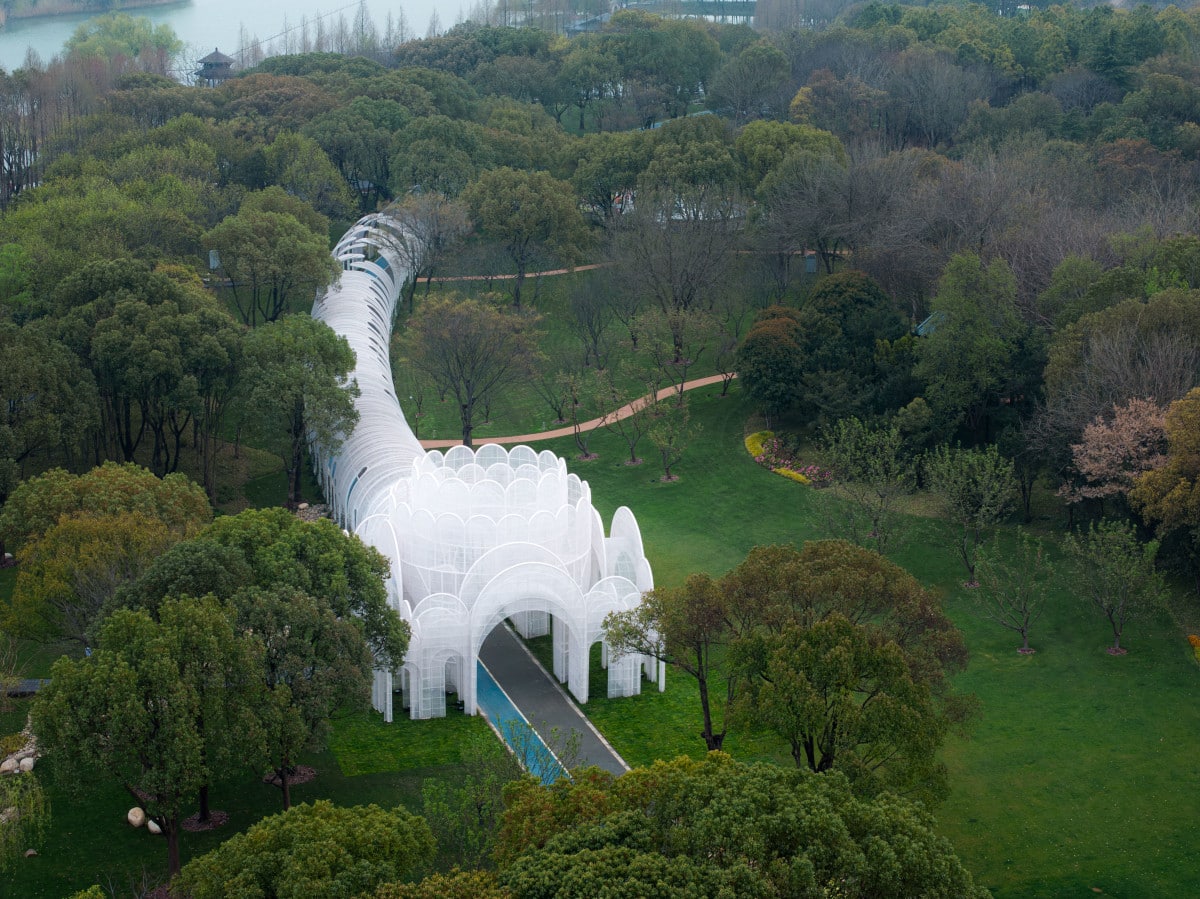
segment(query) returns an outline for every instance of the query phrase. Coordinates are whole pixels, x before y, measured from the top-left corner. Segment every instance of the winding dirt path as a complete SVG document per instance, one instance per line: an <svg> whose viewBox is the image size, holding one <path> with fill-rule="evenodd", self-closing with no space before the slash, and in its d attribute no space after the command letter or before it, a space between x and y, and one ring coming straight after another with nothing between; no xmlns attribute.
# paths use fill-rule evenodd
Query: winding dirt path
<svg viewBox="0 0 1200 899"><path fill-rule="evenodd" d="M574 426L566 426L557 429L531 434L503 437L478 437L479 445L490 443L503 445L512 444L524 444L574 435ZM606 422L612 420L621 420L630 416L638 405L647 398L643 397L624 406L612 413L591 420L580 425L580 431L590 431L602 426ZM684 382L684 391L720 383L725 376L718 374ZM437 440L420 440L422 447L426 449L439 449L453 447L462 443L461 439L441 439ZM656 399L661 400L670 396L678 389L672 385L658 391Z"/></svg>

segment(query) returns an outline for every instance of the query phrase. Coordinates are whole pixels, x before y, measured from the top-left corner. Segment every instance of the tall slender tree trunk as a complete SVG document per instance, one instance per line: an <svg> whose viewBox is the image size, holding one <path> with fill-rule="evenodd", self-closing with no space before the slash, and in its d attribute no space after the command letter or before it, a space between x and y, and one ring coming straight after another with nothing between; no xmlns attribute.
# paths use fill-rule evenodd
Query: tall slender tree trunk
<svg viewBox="0 0 1200 899"><path fill-rule="evenodd" d="M180 840L179 833L179 821L175 818L164 818L161 824L162 829L167 841L168 855L168 879L173 879L181 870Z"/></svg>

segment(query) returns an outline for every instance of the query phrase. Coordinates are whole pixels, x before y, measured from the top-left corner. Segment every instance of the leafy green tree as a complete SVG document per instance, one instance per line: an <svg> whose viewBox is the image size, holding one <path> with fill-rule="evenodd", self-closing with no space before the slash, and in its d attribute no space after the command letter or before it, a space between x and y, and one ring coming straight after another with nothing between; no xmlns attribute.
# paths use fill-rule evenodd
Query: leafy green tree
<svg viewBox="0 0 1200 899"><path fill-rule="evenodd" d="M823 460L834 475L836 490L824 505L829 524L835 535L862 546L870 546L882 555L895 547L902 537L904 520L897 507L899 500L916 488L914 467L905 450L903 437L897 426L872 428L857 418L839 420L822 431L821 450Z"/></svg>
<svg viewBox="0 0 1200 899"><path fill-rule="evenodd" d="M1044 612L1048 581L1052 571L1043 543L1020 528L1017 533L1017 544L1014 551L1004 552L994 544L983 549L978 556L977 572L980 588L975 597L978 610L983 617L1019 634L1023 645L1016 651L1026 655L1035 652L1029 645L1029 632Z"/></svg>
<svg viewBox="0 0 1200 899"><path fill-rule="evenodd" d="M609 614L604 625L607 644L616 655L635 654L649 655L680 669L697 681L703 723L700 735L709 751L721 749L727 730L723 718L734 693L735 681L725 667L725 651L731 637L726 597L716 581L707 574L693 574L679 587L659 587L647 593L638 607L627 612ZM717 713L723 717L717 725Z"/></svg>
<svg viewBox="0 0 1200 899"><path fill-rule="evenodd" d="M1195 564L1200 546L1200 388L1195 388L1169 406L1165 421L1167 452L1163 464L1139 476L1129 496L1131 505L1156 526L1161 537L1182 533L1191 549L1194 570L1200 588L1200 567Z"/></svg>
<svg viewBox="0 0 1200 899"><path fill-rule="evenodd" d="M95 643L97 630L119 589L135 580L152 562L178 539L161 521L138 512L123 512L111 515L66 515L46 532L25 544L19 552L21 563L10 606L6 611L5 628L25 638L53 642L65 639L87 646Z"/></svg>
<svg viewBox="0 0 1200 899"><path fill-rule="evenodd" d="M770 172L775 169L790 153L802 152L839 154L844 152L840 142L831 133L806 125L798 125L764 119L748 123L739 133L735 141L735 149L743 174L743 186L752 191L756 190Z"/></svg>
<svg viewBox="0 0 1200 899"><path fill-rule="evenodd" d="M100 648L84 659L61 658L54 666L50 684L38 695L33 712L34 731L65 782L81 790L92 777L116 780L161 827L167 839L168 865L172 877L180 870L180 832L185 810L212 776L205 757L206 736L198 725L208 702L200 693L198 669L212 665L214 660L193 655L192 651L245 639L235 636L230 620L213 604L182 604L160 625L145 612L119 610L108 620L100 636ZM231 685L247 683L244 669L219 671L209 685L225 681Z"/></svg>
<svg viewBox="0 0 1200 899"><path fill-rule="evenodd" d="M394 883L381 885L370 899L507 899L512 895L506 889L499 887L492 872L484 870L474 870L460 871L456 869L448 874L432 874L417 883Z"/></svg>
<svg viewBox="0 0 1200 899"><path fill-rule="evenodd" d="M578 159L570 181L584 205L607 226L628 207L627 201L632 197L640 176L649 164L653 149L644 132L603 132L585 136L573 150Z"/></svg>
<svg viewBox="0 0 1200 899"><path fill-rule="evenodd" d="M819 776L766 764L747 765L715 752L698 761L684 758L635 769L621 778L582 777L547 788L526 780L512 789L500 834L499 881L516 897L598 894L697 897L824 894L833 883L843 895L865 898L870 896L985 897L988 892L976 887L946 839L937 835L932 817L918 805L890 794L871 799L856 796L839 771Z"/></svg>
<svg viewBox="0 0 1200 899"><path fill-rule="evenodd" d="M338 807L323 799L261 820L244 833L235 835L216 849L188 863L173 887L195 899L223 899L230 896L272 896L281 899L327 899L365 894L384 883L406 877L431 860L435 845L425 821L400 807L388 810L376 806Z"/></svg>
<svg viewBox="0 0 1200 899"><path fill-rule="evenodd" d="M736 359L737 372L744 388L762 411L768 422L787 412L799 399L803 360L801 345L803 336L794 311L780 307L769 307L746 335L738 349Z"/></svg>
<svg viewBox="0 0 1200 899"><path fill-rule="evenodd" d="M1091 523L1086 533L1068 534L1063 541L1063 550L1077 561L1076 582L1088 599L1108 619L1114 638L1113 644L1107 650L1110 655L1123 655L1128 651L1119 644L1128 619L1147 614L1159 608L1165 585L1155 565L1159 545L1157 541L1141 542L1133 524L1124 521L1106 520L1098 523Z"/></svg>
<svg viewBox="0 0 1200 899"><path fill-rule="evenodd" d="M279 508L248 511L219 519L201 534L165 553L138 581L119 595L121 604L159 614L163 596L214 594L233 609L239 631L258 635L266 649L256 676L266 693L254 709L253 731L258 741L246 751L255 764L265 758L276 773L285 806L290 805L293 768L301 750L325 746L331 714L337 709L366 707L373 667L393 669L401 664L408 642L408 628L388 605L384 580L388 565L379 553L344 533L330 520L308 523Z"/></svg>
<svg viewBox="0 0 1200 899"><path fill-rule="evenodd" d="M1002 456L994 445L981 449L953 448L943 445L928 455L925 461L925 471L931 492L938 497L945 514L960 532L954 539L955 547L967 570L968 584L974 586L977 554L990 532L1010 511L1015 500L1015 485L1012 461Z"/></svg>
<svg viewBox="0 0 1200 899"><path fill-rule="evenodd" d="M114 60L118 57L137 62L144 70L163 75L171 74L174 59L185 49L183 42L168 25L154 25L150 19L142 16L134 17L124 13L108 13L79 25L63 47L69 55L82 59Z"/></svg>
<svg viewBox="0 0 1200 899"><path fill-rule="evenodd" d="M327 235L313 231L292 214L243 208L238 214L228 217L205 235L205 243L219 254L222 268L231 281L233 296L243 322L251 327L263 322L273 322L298 305L308 303L337 276L339 269L330 255Z"/></svg>
<svg viewBox="0 0 1200 899"><path fill-rule="evenodd" d="M298 590L276 587L240 591L234 598L240 624L259 636L266 647L265 663L259 671L265 675L266 698L255 711L269 762L280 785L284 809L290 808L292 771L302 750L323 747L328 737L330 718L335 709L364 709L367 705L373 665L372 655L357 624L351 620L338 618L330 604Z"/></svg>
<svg viewBox="0 0 1200 899"><path fill-rule="evenodd" d="M69 459L74 456L84 437L98 425L98 399L92 377L80 364L79 359L60 343L37 334L31 329L0 322L0 357L6 360L0 375L0 443L0 506L25 473L26 467L39 458L60 452Z"/></svg>
<svg viewBox="0 0 1200 899"><path fill-rule="evenodd" d="M251 579L241 584L265 590L276 588L304 592L332 610L337 619L351 622L359 629L380 667L395 668L401 664L408 644L408 627L388 604L385 582L389 565L382 555L356 537L347 535L333 522L327 519L306 523L282 508L248 510L233 516L218 517L196 540L235 550L250 568ZM233 595L220 598L234 600Z"/></svg>
<svg viewBox="0 0 1200 899"><path fill-rule="evenodd" d="M535 319L505 312L471 299L449 296L427 300L409 321L405 341L406 355L412 365L426 375L442 394L453 396L458 407L463 444L471 447L473 430L487 396L497 395L506 387L528 377L537 359Z"/></svg>
<svg viewBox="0 0 1200 899"><path fill-rule="evenodd" d="M674 665L697 680L703 720L701 736L710 750L722 748L727 726L717 721L736 700L740 680L730 661L731 648L758 633L776 634L790 626L805 628L838 614L857 626L870 626L902 648L908 662L944 706L947 715L959 720L969 711L969 701L954 698L944 677L965 667L967 655L963 639L932 596L911 575L874 552L842 541L810 542L800 551L788 546L756 546L739 565L717 580L705 574L690 575L681 588L655 588L637 609L609 615L604 624L608 647L617 654L646 654Z"/></svg>
<svg viewBox="0 0 1200 899"><path fill-rule="evenodd" d="M176 474L160 479L142 467L129 463L107 462L81 475L71 474L62 469L54 469L20 484L0 511L0 534L17 544L43 535L63 517L75 515L106 516L132 511L162 521L170 532L180 539L191 535L212 520L212 511L202 491L184 476Z"/></svg>
<svg viewBox="0 0 1200 899"><path fill-rule="evenodd" d="M998 407L1010 382L1025 328L1016 310L1016 281L1004 260L996 259L985 267L978 257L959 254L947 266L933 305L932 330L919 345L915 375L926 384L925 398L949 430L964 422L972 433L981 433L989 414Z"/></svg>
<svg viewBox="0 0 1200 899"><path fill-rule="evenodd" d="M332 219L344 221L351 219L357 205L346 181L317 142L300 134L284 131L265 149L266 162L271 175L270 181ZM311 85L301 80L307 89L312 90ZM307 116L304 121L310 121L313 116Z"/></svg>
<svg viewBox="0 0 1200 899"><path fill-rule="evenodd" d="M752 635L738 643L735 656L740 673L747 679L747 687L739 695L737 713L750 723L770 730L787 740L796 765L818 773L836 769L845 772L860 793L871 796L886 790L938 800L947 792L946 772L936 755L948 732L951 721L939 707L929 683L923 678L920 666L910 664L898 644L864 625L856 625L837 612L807 627L791 625L776 633Z"/></svg>
<svg viewBox="0 0 1200 899"><path fill-rule="evenodd" d="M485 172L463 192L481 235L503 244L517 271L513 287L513 306L521 308L521 289L530 264L540 252L549 251L562 262L572 264L587 241L587 232L571 185L557 180L544 172L523 172L504 167Z"/></svg>
<svg viewBox="0 0 1200 899"><path fill-rule="evenodd" d="M359 420L353 399L358 395L357 383L349 378L355 364L353 350L325 324L305 315L289 315L247 333L243 345L245 364L241 385L243 426L282 458L288 482L290 505L301 502L301 476L305 444L312 438L328 452L334 451Z"/></svg>

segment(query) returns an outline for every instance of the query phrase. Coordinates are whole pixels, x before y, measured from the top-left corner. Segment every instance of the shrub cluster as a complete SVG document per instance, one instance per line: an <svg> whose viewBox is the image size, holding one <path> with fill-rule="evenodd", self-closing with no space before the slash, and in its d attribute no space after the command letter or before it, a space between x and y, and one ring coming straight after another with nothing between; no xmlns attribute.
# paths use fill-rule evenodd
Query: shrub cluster
<svg viewBox="0 0 1200 899"><path fill-rule="evenodd" d="M827 486L832 478L831 472L816 465L802 465L795 461L791 451L783 439L776 436L770 430L753 433L745 438L745 446L757 463L782 476L802 484L820 487Z"/></svg>

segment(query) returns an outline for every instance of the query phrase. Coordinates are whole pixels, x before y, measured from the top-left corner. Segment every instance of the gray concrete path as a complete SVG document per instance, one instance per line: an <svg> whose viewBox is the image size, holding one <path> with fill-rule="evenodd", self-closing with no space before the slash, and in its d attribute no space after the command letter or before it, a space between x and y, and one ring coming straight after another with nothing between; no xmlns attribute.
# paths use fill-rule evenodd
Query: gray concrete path
<svg viewBox="0 0 1200 899"><path fill-rule="evenodd" d="M549 673L544 669L507 625L503 624L494 629L484 642L478 657L543 740L556 752L562 746L564 735L578 734L578 765L594 765L619 775L629 770L623 759L613 750ZM557 727L557 737L551 732Z"/></svg>

